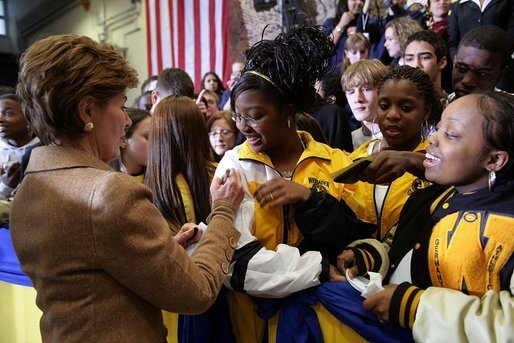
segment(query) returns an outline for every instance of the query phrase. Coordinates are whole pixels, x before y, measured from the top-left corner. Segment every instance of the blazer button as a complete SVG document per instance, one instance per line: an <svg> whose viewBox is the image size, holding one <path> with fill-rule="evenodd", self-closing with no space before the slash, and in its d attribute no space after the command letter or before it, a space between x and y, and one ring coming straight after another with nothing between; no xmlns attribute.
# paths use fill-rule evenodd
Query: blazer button
<svg viewBox="0 0 514 343"><path fill-rule="evenodd" d="M236 248L237 244L237 241L232 237L230 237L229 241L230 245L232 248Z"/></svg>
<svg viewBox="0 0 514 343"><path fill-rule="evenodd" d="M221 266L222 270L226 275L228 272L228 265L226 263L222 263Z"/></svg>
<svg viewBox="0 0 514 343"><path fill-rule="evenodd" d="M232 251L231 250L227 250L226 253L226 257L229 262L232 261L233 255Z"/></svg>

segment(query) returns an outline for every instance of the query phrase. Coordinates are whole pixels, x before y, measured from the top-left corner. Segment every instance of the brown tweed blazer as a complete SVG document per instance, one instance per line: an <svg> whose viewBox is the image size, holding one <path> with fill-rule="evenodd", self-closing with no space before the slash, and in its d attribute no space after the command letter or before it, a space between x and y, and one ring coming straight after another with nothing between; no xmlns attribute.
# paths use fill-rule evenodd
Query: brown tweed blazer
<svg viewBox="0 0 514 343"><path fill-rule="evenodd" d="M12 240L23 270L31 279L37 291L37 305L43 311L40 326L43 342L161 342L165 340L165 330L162 322L161 309L184 313L202 313L213 303L220 289L239 235L233 224L236 208L223 202L214 204L207 231L192 257L188 257L182 247L173 239L167 223L153 203L151 191L128 175L115 172L107 165L90 154L71 148L45 146L34 149L23 182L13 202L10 221Z"/></svg>

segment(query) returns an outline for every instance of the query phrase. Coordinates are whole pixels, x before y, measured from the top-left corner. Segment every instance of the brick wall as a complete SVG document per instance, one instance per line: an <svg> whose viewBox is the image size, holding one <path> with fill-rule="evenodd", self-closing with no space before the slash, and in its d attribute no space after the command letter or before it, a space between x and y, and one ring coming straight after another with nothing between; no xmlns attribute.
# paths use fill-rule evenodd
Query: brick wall
<svg viewBox="0 0 514 343"><path fill-rule="evenodd" d="M255 11L253 0L229 0L229 20L231 55L231 60L241 59L242 53L245 49L261 39L265 27L264 38L274 38L280 31L281 17L279 9L281 1L286 0L277 0L277 5L269 10L259 12ZM297 0L298 6L317 23L322 24L325 19L335 15L335 0Z"/></svg>

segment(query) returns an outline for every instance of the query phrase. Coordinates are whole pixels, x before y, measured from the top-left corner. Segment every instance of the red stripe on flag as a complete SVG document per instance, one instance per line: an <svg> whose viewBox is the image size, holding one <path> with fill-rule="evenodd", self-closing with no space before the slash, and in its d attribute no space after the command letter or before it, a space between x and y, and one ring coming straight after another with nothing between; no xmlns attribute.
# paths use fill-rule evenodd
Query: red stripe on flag
<svg viewBox="0 0 514 343"><path fill-rule="evenodd" d="M215 25L216 21L216 10L220 11L216 7L216 0L209 0L209 15L210 31L209 30L210 36L209 38L210 42L210 70L214 71L216 64L216 52L217 54L216 38L217 30L219 29L219 25ZM203 71L206 72L208 71Z"/></svg>
<svg viewBox="0 0 514 343"><path fill-rule="evenodd" d="M147 0L145 3L146 12L147 34L147 41L148 49L147 58L148 74L149 76L153 75L152 60L153 53L152 49L151 34L150 13L150 0ZM142 81L144 80L139 80Z"/></svg>
<svg viewBox="0 0 514 343"><path fill-rule="evenodd" d="M206 71L215 71L223 80L227 80L230 76L231 63L230 58L228 17L229 5L228 0L208 0L209 12L204 14L207 18L203 17L200 6L205 3L200 0L146 0L146 6L148 61L149 75L156 74L164 68L173 67L181 68L190 74L196 85L200 89L201 78ZM169 13L161 18L162 12L167 6ZM154 19L155 26L151 26L150 19ZM221 45L217 38L221 32ZM175 20L172 14L176 13ZM202 29L207 32L203 35ZM202 26L201 15L204 22ZM186 42L189 44L186 48Z"/></svg>
<svg viewBox="0 0 514 343"><path fill-rule="evenodd" d="M159 71L163 69L162 64L162 50L161 42L162 44L161 36L161 32L160 11L160 1L158 0L155 5L156 30L156 43L157 65L157 70Z"/></svg>
<svg viewBox="0 0 514 343"><path fill-rule="evenodd" d="M179 0L177 6L177 16L178 24L177 22L178 36L178 43L176 47L178 52L178 59L177 64L173 67L177 67L185 70L185 19L184 21L185 14L185 10L184 1Z"/></svg>
<svg viewBox="0 0 514 343"><path fill-rule="evenodd" d="M171 63L170 66L172 66L176 65L176 60L175 55L174 53L176 48L173 34L174 32L173 9L174 9L173 4L173 0L168 0L169 18L169 27L170 41L168 45L170 49L171 58L170 59L169 63Z"/></svg>
<svg viewBox="0 0 514 343"><path fill-rule="evenodd" d="M194 19L194 47L194 75L191 75L195 84L195 88L198 92L201 88L202 68L202 49L203 51L201 31L202 29L200 17L200 5L199 0L195 0L193 5Z"/></svg>
<svg viewBox="0 0 514 343"><path fill-rule="evenodd" d="M222 80L229 80L231 76L231 70L230 45L229 17L228 13L229 9L227 0L222 2L222 21L221 25L222 35L222 47L223 51L222 60Z"/></svg>

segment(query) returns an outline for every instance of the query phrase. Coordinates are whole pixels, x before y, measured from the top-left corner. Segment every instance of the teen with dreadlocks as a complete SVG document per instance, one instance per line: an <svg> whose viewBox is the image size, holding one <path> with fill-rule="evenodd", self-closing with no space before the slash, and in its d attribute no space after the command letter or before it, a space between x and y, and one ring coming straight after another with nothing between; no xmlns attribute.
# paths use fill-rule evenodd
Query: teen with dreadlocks
<svg viewBox="0 0 514 343"><path fill-rule="evenodd" d="M234 168L241 174L245 188L245 197L237 216L236 224L242 235L238 242L234 256L227 255L227 260L233 260L224 283L234 291L227 294L235 336L240 342L260 342L264 335L266 322L257 316L255 302L261 303L258 297L266 296L283 297L319 284L329 278L329 271L332 277L340 276L319 251L304 251L311 247L317 236L316 230L319 220L312 221L319 207L323 207L327 198L333 199L334 205L331 218L323 218L327 222L332 222L338 230L323 236L327 238L327 257L332 247L340 249L354 237L369 236L376 226L358 221L353 213L343 200L351 201L353 206L359 206L353 197L342 199L346 185L335 183L329 174L352 163L342 151L317 142L308 133L296 130L294 115L305 111L315 100L314 82L326 73L333 50L333 44L327 33L320 27L296 27L272 40L262 40L246 51L246 62L241 78L231 92L231 105L238 128L246 138L246 142L230 151L226 152L216 171L216 175L222 175L227 168ZM275 340L271 329L269 339ZM342 222L346 229L339 229ZM271 322L278 317L272 317Z"/></svg>

